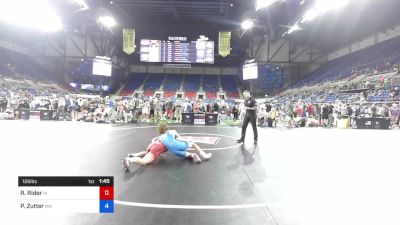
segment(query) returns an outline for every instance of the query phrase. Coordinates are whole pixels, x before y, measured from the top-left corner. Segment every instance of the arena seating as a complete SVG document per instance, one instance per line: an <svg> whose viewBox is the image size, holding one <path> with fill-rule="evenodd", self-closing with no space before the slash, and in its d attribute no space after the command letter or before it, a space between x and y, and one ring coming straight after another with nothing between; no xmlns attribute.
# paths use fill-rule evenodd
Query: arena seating
<svg viewBox="0 0 400 225"><path fill-rule="evenodd" d="M167 75L166 81L165 81L163 90L166 91L176 91L174 92L179 91L182 80L182 75ZM164 94L165 96L165 93Z"/></svg>
<svg viewBox="0 0 400 225"><path fill-rule="evenodd" d="M206 98L209 99L213 99L217 98L217 94L216 94L219 90L220 87L219 82L219 77L214 75L204 75L203 78L203 89L205 93L206 91Z"/></svg>
<svg viewBox="0 0 400 225"><path fill-rule="evenodd" d="M192 99L197 99L197 92L202 91L206 92L205 99L217 99L217 92L220 91L220 85L219 76L213 75L190 75L168 74L169 75L161 74L131 74L132 77L125 86L125 88L121 91L119 95L124 96L129 96L144 83L143 88L145 96L149 97L154 95L155 91L162 91L164 92L163 96L166 98L175 97L177 91L179 91L183 80L183 92L185 92L185 97ZM222 79L224 91L226 91L228 98L240 98L235 79L235 76L223 76ZM203 79L203 86L201 86L201 79ZM145 80L146 76L148 77L146 82ZM163 83L162 90L160 88ZM165 78L165 82L163 82Z"/></svg>
<svg viewBox="0 0 400 225"><path fill-rule="evenodd" d="M206 92L218 92L220 87L219 84L219 77L214 75L204 75L203 78L203 90Z"/></svg>
<svg viewBox="0 0 400 225"><path fill-rule="evenodd" d="M209 99L216 99L217 97L217 96L216 92L206 92L206 98Z"/></svg>
<svg viewBox="0 0 400 225"><path fill-rule="evenodd" d="M190 91L186 91L185 93L185 97L189 99L189 100L193 100L197 98L197 96L196 92Z"/></svg>
<svg viewBox="0 0 400 225"><path fill-rule="evenodd" d="M337 99L340 101L344 102L348 100L349 100L350 96L346 94L345 95L341 95L337 96Z"/></svg>
<svg viewBox="0 0 400 225"><path fill-rule="evenodd" d="M159 90L162 83L164 79L165 74L150 74L152 75L148 75L148 77L147 81L144 85L144 90L150 90L155 91Z"/></svg>
<svg viewBox="0 0 400 225"><path fill-rule="evenodd" d="M155 92L153 92L155 91L151 89L147 89L146 91L145 89L144 96L149 97L153 97Z"/></svg>
<svg viewBox="0 0 400 225"><path fill-rule="evenodd" d="M258 81L256 84L260 89L270 93L280 88L287 82L288 78L288 77L285 71L282 67L278 67L274 65L269 64L265 66L259 66L259 70L260 70Z"/></svg>
<svg viewBox="0 0 400 225"><path fill-rule="evenodd" d="M60 83L64 82L61 77L50 74L50 72L27 56L19 53L0 48L0 73L1 75L15 78L16 77L33 80L40 81L50 81Z"/></svg>
<svg viewBox="0 0 400 225"><path fill-rule="evenodd" d="M388 101L390 96L390 93L388 92L380 92L382 93L377 93L372 95L368 97L368 101L373 102L379 102Z"/></svg>
<svg viewBox="0 0 400 225"><path fill-rule="evenodd" d="M30 59L23 55L18 53L12 53L5 50L0 50L0 78L2 81L1 83L7 88L25 92L32 95L38 95L47 96L52 94L71 93L77 93L77 90L62 82L58 82L50 76L50 74L43 68Z"/></svg>
<svg viewBox="0 0 400 225"><path fill-rule="evenodd" d="M164 91L163 97L165 98L169 98L177 96L176 95L176 91Z"/></svg>
<svg viewBox="0 0 400 225"><path fill-rule="evenodd" d="M221 76L221 84L222 88L226 93L227 91L227 98L239 98L239 95L235 79L235 76Z"/></svg>
<svg viewBox="0 0 400 225"><path fill-rule="evenodd" d="M334 95L328 95L327 97L326 95L324 101L327 102L331 103L336 101L336 96Z"/></svg>
<svg viewBox="0 0 400 225"><path fill-rule="evenodd" d="M199 75L187 75L186 74L184 83L183 88L183 90L186 92L195 92L199 91L200 87L201 76Z"/></svg>
<svg viewBox="0 0 400 225"><path fill-rule="evenodd" d="M240 98L240 96L238 92L237 91L235 92L228 92L227 94L227 98L236 99Z"/></svg>
<svg viewBox="0 0 400 225"><path fill-rule="evenodd" d="M400 36L373 46L336 59L329 62L317 69L304 79L299 81L290 88L279 94L279 96L287 96L286 100L307 99L314 99L319 102L331 103L337 101L345 102L360 101L365 101L361 93L366 91L367 96L365 100L372 102L381 102L392 101L394 98L390 89L390 82L393 77L398 76L400 61L400 54L398 50L400 46ZM302 93L302 95L296 95L296 93Z"/></svg>
<svg viewBox="0 0 400 225"><path fill-rule="evenodd" d="M119 94L121 96L129 96L133 94L135 90L139 88L142 84L145 79L146 75L144 74L130 74L130 77L124 88Z"/></svg>
<svg viewBox="0 0 400 225"><path fill-rule="evenodd" d="M72 92L77 92L77 90L73 87L68 84L58 84L59 87L67 91Z"/></svg>
<svg viewBox="0 0 400 225"><path fill-rule="evenodd" d="M183 76L182 75L174 74L169 74L171 75L167 75L167 77L165 81L163 91L164 89L164 98L168 98L175 97L177 91L180 89L182 81Z"/></svg>
<svg viewBox="0 0 400 225"><path fill-rule="evenodd" d="M293 85L293 87L300 87L306 85L310 86L311 85L321 83L328 81L335 81L352 77L354 79L354 75L379 73L384 73L389 71L395 65L400 63L400 54L398 50L400 46L400 37L398 37L353 53L333 60L327 63L308 75L306 78Z"/></svg>

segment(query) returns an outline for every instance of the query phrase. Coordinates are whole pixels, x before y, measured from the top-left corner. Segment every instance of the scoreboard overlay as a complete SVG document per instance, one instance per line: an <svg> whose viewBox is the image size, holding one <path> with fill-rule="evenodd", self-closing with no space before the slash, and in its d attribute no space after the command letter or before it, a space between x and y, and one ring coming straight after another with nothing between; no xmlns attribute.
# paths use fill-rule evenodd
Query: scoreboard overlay
<svg viewBox="0 0 400 225"><path fill-rule="evenodd" d="M114 213L114 177L34 177L20 176L18 179L18 201L17 206L20 210L27 211L59 212L72 213Z"/></svg>

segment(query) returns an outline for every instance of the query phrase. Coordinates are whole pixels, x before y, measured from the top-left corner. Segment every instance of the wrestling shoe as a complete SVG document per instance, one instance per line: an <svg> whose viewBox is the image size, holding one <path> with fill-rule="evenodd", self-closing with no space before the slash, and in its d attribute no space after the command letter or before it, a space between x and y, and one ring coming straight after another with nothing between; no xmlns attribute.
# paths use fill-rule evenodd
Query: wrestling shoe
<svg viewBox="0 0 400 225"><path fill-rule="evenodd" d="M239 139L235 141L238 143L243 143L245 141L243 139Z"/></svg>
<svg viewBox="0 0 400 225"><path fill-rule="evenodd" d="M195 163L201 163L202 160L200 158L196 153L192 153L191 156L191 157Z"/></svg>
<svg viewBox="0 0 400 225"><path fill-rule="evenodd" d="M129 166L130 164L128 159L126 158L122 159L121 161L124 167L124 170L127 172L129 172Z"/></svg>
<svg viewBox="0 0 400 225"><path fill-rule="evenodd" d="M258 143L258 141L256 140L254 140L254 145L257 145Z"/></svg>

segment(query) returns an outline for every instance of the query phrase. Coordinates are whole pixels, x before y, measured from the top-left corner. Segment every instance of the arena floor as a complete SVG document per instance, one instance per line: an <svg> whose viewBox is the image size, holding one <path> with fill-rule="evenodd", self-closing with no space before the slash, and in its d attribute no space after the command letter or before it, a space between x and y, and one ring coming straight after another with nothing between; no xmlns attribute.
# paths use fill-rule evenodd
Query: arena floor
<svg viewBox="0 0 400 225"><path fill-rule="evenodd" d="M311 225L400 224L398 213L400 209L400 151L399 144L400 130L349 130L316 128L287 129L283 128L259 128L259 144L254 147L250 125L245 145L238 145L235 141L240 135L240 128L223 126L177 126L172 128L186 136L199 137L218 137L218 143L198 145L213 152L212 160L198 164L177 158L168 153L153 164L145 167L132 166L130 173L124 173L120 160L128 153L142 151L157 134L155 127L130 125L122 126L69 122L0 121L1 155L2 186L7 215L16 224L108 225L112 224L197 225ZM21 214L14 202L17 197L17 176L115 176L115 214Z"/></svg>

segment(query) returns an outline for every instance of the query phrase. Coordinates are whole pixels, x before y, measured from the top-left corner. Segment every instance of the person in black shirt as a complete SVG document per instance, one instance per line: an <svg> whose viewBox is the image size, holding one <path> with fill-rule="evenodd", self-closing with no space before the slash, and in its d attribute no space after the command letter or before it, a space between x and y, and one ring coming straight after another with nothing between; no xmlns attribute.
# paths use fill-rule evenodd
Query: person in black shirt
<svg viewBox="0 0 400 225"><path fill-rule="evenodd" d="M7 98L1 96L0 99L0 112L5 112L7 108L8 103Z"/></svg>
<svg viewBox="0 0 400 225"><path fill-rule="evenodd" d="M254 136L254 144L257 144L258 136L257 128L256 123L256 117L257 103L251 96L249 91L245 90L243 94L245 98L244 104L245 106L246 112L245 116L243 120L242 131L241 138L236 141L239 143L244 142L247 127L249 123L250 122L251 122L253 130Z"/></svg>
<svg viewBox="0 0 400 225"><path fill-rule="evenodd" d="M271 104L267 103L265 104L266 110L267 111L265 112L270 113L272 108Z"/></svg>
<svg viewBox="0 0 400 225"><path fill-rule="evenodd" d="M238 119L239 111L237 104L236 106L236 102L235 104L232 109L232 111L234 116L233 119L235 123Z"/></svg>

